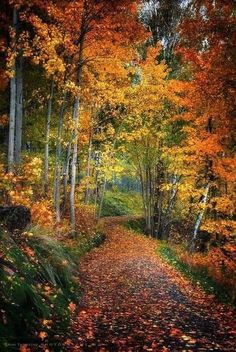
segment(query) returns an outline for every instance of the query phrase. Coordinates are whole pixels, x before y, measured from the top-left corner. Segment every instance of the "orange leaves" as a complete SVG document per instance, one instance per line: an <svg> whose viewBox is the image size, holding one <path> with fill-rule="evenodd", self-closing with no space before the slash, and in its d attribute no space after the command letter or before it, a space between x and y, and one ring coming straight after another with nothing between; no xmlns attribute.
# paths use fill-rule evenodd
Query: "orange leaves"
<svg viewBox="0 0 236 352"><path fill-rule="evenodd" d="M23 250L27 256L32 257L36 256L35 255L34 249L33 251L30 247L26 246L27 247L23 248Z"/></svg>
<svg viewBox="0 0 236 352"><path fill-rule="evenodd" d="M41 331L41 333L40 331L38 335L41 340L45 340L47 336L47 333L43 331Z"/></svg>
<svg viewBox="0 0 236 352"><path fill-rule="evenodd" d="M95 210L94 206L82 204L81 203L76 205L76 213L77 231L84 234L91 235L94 230L95 226L97 222L94 215L95 214Z"/></svg>
<svg viewBox="0 0 236 352"><path fill-rule="evenodd" d="M68 306L69 311L72 313L74 313L76 309L76 304L72 302L70 302Z"/></svg>
<svg viewBox="0 0 236 352"><path fill-rule="evenodd" d="M234 292L234 289L236 281L236 250L234 244L229 242L221 248L217 247L216 248L212 248L206 253L195 253L190 256L188 252L183 252L182 249L177 249L179 257L186 263L191 267L194 267L198 269L201 268L208 271L209 275L214 278L215 281L227 287L230 291ZM205 225L203 227L204 230L213 232L217 231L223 238L224 234L224 230L221 228L222 224L218 223L216 226L216 222L212 222L213 228L211 229ZM212 241L216 241L214 234L212 240Z"/></svg>
<svg viewBox="0 0 236 352"><path fill-rule="evenodd" d="M3 127L7 125L8 125L9 121L9 116L6 114L4 114L0 116L0 126Z"/></svg>
<svg viewBox="0 0 236 352"><path fill-rule="evenodd" d="M24 345L20 345L20 347L19 352L30 352L31 351L27 344L22 344Z"/></svg>
<svg viewBox="0 0 236 352"><path fill-rule="evenodd" d="M33 203L31 209L32 219L33 223L40 225L47 228L52 228L54 224L54 213L51 205L48 201L44 200L46 201L37 202Z"/></svg>
<svg viewBox="0 0 236 352"><path fill-rule="evenodd" d="M179 337L182 333L182 331L180 329L176 328L172 328L170 332L170 336L175 336Z"/></svg>

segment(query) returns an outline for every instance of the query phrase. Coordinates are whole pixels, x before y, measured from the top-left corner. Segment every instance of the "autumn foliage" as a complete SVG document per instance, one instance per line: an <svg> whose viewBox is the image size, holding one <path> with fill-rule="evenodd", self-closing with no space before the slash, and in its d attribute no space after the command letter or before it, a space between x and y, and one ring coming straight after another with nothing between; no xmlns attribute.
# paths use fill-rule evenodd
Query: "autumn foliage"
<svg viewBox="0 0 236 352"><path fill-rule="evenodd" d="M156 242L132 237L138 248L128 238L131 233L115 228L124 239L114 237L100 220L101 216L132 215L143 233L163 243L175 253L179 261L195 272L204 271L216 284L224 287L231 303L235 301L236 240L235 197L236 164L235 153L235 54L236 34L235 0L152 1L126 0L31 0L3 0L1 4L0 23L0 198L2 213L8 207L22 206L30 210L32 221L23 232L14 230L7 235L3 224L0 257L0 269L3 276L5 302L9 305L9 315L19 314L17 308L13 308L18 283L24 293L37 298L40 313L32 318L36 338L45 341L53 329L54 307L58 309L55 314L57 320L66 315L66 319L77 310L68 283L77 292L74 265L87 251L103 242L107 233L113 241L130 247L126 255L136 262L138 256L134 250L143 248L143 257L151 256L156 266L161 264L147 246ZM99 307L94 307L94 311L80 314L83 324L76 326L85 338L88 349L95 336L90 325L90 315L100 314ZM172 339L184 336L178 346L188 350L183 341L198 347L195 337L186 337L182 328L174 325L169 327ZM104 252L106 265L113 266L113 256L124 262L125 258L115 242L113 249ZM138 349L169 351L172 347L151 340ZM123 339L114 342L120 351L125 345ZM15 292L9 302L6 293L9 288ZM46 253L46 261L41 263L40 253ZM94 267L95 282L99 291L97 273ZM0 323L6 325L6 311ZM66 287L60 287L67 274ZM127 294L135 308L136 300ZM37 266L42 276L42 280L37 277ZM24 268L21 276L21 255ZM56 258L49 255L51 247ZM68 340L68 346L73 346L73 341ZM142 280L143 270L137 280ZM24 344L21 351L29 349ZM88 331L82 331L88 323ZM150 325L148 318L144 321Z"/></svg>

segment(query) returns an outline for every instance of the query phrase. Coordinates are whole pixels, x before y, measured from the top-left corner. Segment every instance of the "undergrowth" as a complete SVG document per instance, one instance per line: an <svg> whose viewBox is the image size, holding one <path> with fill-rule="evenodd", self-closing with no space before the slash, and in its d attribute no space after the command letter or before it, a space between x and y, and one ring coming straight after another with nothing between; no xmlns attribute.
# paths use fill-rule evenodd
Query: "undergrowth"
<svg viewBox="0 0 236 352"><path fill-rule="evenodd" d="M137 215L141 214L142 208L142 202L140 194L136 192L126 192L114 191L110 190L105 192L103 203L101 214L101 216L105 217L106 216L112 216L133 215Z"/></svg>
<svg viewBox="0 0 236 352"><path fill-rule="evenodd" d="M68 245L67 241L58 241L53 234L42 228L36 226L19 235L11 235L4 230L0 229L0 312L0 350L6 352L19 350L18 345L24 343L37 345L40 351L41 346L48 341L53 344L53 351L63 351L63 342L67 335L71 317L81 297L81 290L77 274L79 258L93 248L100 245L104 240L104 234L98 233L90 237L80 234L73 245Z"/></svg>
<svg viewBox="0 0 236 352"><path fill-rule="evenodd" d="M234 298L226 289L224 285L218 282L211 276L209 274L207 267L200 267L192 266L181 259L174 248L170 246L165 242L159 242L157 250L158 254L169 264L176 268L180 272L187 278L191 280L194 284L198 285L208 294L214 295L218 300L224 303L229 304L236 306L236 303Z"/></svg>
<svg viewBox="0 0 236 352"><path fill-rule="evenodd" d="M137 233L144 233L145 229L145 219L143 218L135 218L131 219L127 220L129 221L124 222L124 227Z"/></svg>

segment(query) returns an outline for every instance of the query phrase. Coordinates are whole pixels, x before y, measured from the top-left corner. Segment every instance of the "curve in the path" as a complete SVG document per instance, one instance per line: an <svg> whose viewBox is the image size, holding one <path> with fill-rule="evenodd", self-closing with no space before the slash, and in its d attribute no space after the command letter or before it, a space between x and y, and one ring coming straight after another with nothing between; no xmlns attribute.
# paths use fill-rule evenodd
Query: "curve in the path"
<svg viewBox="0 0 236 352"><path fill-rule="evenodd" d="M84 295L79 308L79 313L73 325L73 343L69 350L86 352L127 351L155 351L169 352L180 351L184 352L199 351L223 351L232 352L236 350L236 322L234 311L216 302L213 298L206 295L159 258L156 254L156 241L137 235L121 227L114 221L113 225L107 225L107 239L104 245L88 254L81 263L81 279L84 290Z"/></svg>

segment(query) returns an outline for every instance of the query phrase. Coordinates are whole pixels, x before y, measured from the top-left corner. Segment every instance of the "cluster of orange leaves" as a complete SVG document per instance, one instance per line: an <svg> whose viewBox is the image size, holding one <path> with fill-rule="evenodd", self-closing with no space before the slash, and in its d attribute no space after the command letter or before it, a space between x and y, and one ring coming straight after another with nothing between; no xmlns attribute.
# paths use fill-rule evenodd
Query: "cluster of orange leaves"
<svg viewBox="0 0 236 352"><path fill-rule="evenodd" d="M0 126L3 127L7 126L9 122L9 116L6 114L4 114L0 116Z"/></svg>
<svg viewBox="0 0 236 352"><path fill-rule="evenodd" d="M235 286L236 288L236 252L235 247L229 244L223 247L228 254L224 254L222 248L216 247L212 248L206 253L194 253L190 256L188 252L183 252L179 249L177 249L180 258L191 267L207 269L209 276L213 278L217 282L225 286L232 292L232 291L236 293Z"/></svg>
<svg viewBox="0 0 236 352"><path fill-rule="evenodd" d="M53 210L50 202L45 200L41 201L39 201L32 204L31 211L32 219L33 223L37 224L46 228L52 228L55 222Z"/></svg>

